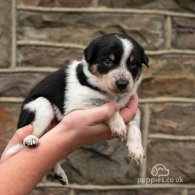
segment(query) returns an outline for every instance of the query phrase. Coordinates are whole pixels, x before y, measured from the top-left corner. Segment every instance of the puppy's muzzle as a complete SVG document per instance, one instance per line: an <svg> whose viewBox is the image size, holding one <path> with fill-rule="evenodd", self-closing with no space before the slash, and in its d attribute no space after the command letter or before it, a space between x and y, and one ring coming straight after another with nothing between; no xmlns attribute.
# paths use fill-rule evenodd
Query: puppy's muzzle
<svg viewBox="0 0 195 195"><path fill-rule="evenodd" d="M116 85L118 89L122 90L126 89L129 83L129 81L125 79L120 79L116 81Z"/></svg>

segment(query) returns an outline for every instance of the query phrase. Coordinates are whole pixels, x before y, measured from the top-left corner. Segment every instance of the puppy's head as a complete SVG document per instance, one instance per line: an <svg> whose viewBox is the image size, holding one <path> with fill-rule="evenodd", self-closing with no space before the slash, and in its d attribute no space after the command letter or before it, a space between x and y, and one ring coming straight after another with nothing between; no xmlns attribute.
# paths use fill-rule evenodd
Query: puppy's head
<svg viewBox="0 0 195 195"><path fill-rule="evenodd" d="M92 41L89 45L84 51L84 58L88 64L88 68L89 72L95 76L99 87L103 90L113 95L121 95L130 92L133 88L135 83L139 78L141 73L142 65L145 64L148 68L148 58L145 53L142 47L132 38L126 35L118 34L109 34L102 37L96 39Z"/></svg>

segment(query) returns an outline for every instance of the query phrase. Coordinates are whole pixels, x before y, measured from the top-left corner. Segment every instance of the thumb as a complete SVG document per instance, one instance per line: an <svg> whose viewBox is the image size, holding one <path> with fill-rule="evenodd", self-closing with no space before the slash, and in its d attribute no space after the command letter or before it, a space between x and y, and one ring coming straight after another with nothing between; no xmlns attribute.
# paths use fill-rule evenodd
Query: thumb
<svg viewBox="0 0 195 195"><path fill-rule="evenodd" d="M17 130L11 139L8 144L8 148L10 146L12 146L19 143L23 142L23 139L27 136L31 134L32 134L33 130L33 127L30 123L30 125L25 126Z"/></svg>
<svg viewBox="0 0 195 195"><path fill-rule="evenodd" d="M26 126L21 128L17 130L13 136L10 140L5 149L2 155L2 157L4 156L9 149L13 146L17 144L22 143L23 139L27 136L31 134L32 134L33 130L33 126L32 125L28 125Z"/></svg>

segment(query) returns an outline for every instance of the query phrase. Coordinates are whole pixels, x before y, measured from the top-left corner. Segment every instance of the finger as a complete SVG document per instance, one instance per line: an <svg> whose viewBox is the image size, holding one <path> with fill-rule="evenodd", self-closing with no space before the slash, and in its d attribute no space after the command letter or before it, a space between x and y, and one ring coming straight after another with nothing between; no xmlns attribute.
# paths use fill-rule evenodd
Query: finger
<svg viewBox="0 0 195 195"><path fill-rule="evenodd" d="M127 107L123 108L120 112L120 114L122 117L125 123L128 123L136 114L138 107L138 98L137 94L134 94L131 98L127 105Z"/></svg>
<svg viewBox="0 0 195 195"><path fill-rule="evenodd" d="M10 148L15 145L19 143L22 143L23 139L27 136L31 134L32 134L33 130L33 126L32 125L28 125L26 126L21 128L16 131L12 138L11 138L4 151L4 153Z"/></svg>
<svg viewBox="0 0 195 195"><path fill-rule="evenodd" d="M96 143L100 141L107 140L109 140L113 138L111 134L111 132L108 126L103 123L99 123L99 124L92 126L88 126L87 128L83 129L83 131L87 131L87 133L83 132L79 132L81 133L80 136L82 139L79 140L77 144L78 144L78 147L80 147L84 145L92 144Z"/></svg>
<svg viewBox="0 0 195 195"><path fill-rule="evenodd" d="M101 123L93 126L92 127L92 131L93 131L95 135L94 138L97 139L97 142L103 140L108 140L113 139L112 133L111 132L108 126L102 123L101 125Z"/></svg>
<svg viewBox="0 0 195 195"><path fill-rule="evenodd" d="M86 113L82 113L86 120L85 124L91 125L101 123L106 121L113 117L116 112L118 109L118 104L114 103L107 103L109 104L105 104L101 106L93 108L88 111L90 111L89 114L86 110Z"/></svg>
<svg viewBox="0 0 195 195"><path fill-rule="evenodd" d="M74 114L74 122L76 117L78 122L79 121L81 124L88 125L93 125L99 123L101 123L108 120L113 117L113 116L118 109L118 104L114 103L109 103L101 106L88 109L84 110L79 110L75 111L64 117L64 122L72 121L70 119Z"/></svg>

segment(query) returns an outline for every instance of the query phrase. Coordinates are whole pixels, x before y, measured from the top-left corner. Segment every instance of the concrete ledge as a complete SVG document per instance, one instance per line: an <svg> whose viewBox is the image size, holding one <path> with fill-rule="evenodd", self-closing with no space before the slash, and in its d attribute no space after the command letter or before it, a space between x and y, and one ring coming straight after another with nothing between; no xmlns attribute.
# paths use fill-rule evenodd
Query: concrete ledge
<svg viewBox="0 0 195 195"><path fill-rule="evenodd" d="M87 46L77 44L69 43L59 43L46 41L32 40L18 40L17 43L18 46L39 46L50 47L65 48L70 48L83 49Z"/></svg>
<svg viewBox="0 0 195 195"><path fill-rule="evenodd" d="M154 98L144 98L140 99L140 101L138 102L143 103L195 103L195 98L191 98L175 97L158 97Z"/></svg>
<svg viewBox="0 0 195 195"><path fill-rule="evenodd" d="M36 73L49 73L53 72L57 70L57 68L45 67L38 67L40 68L34 67L18 67L14 68L13 66L13 68L11 67L10 69L6 69L2 68L2 70L0 67L0 73L29 73L27 72Z"/></svg>
<svg viewBox="0 0 195 195"><path fill-rule="evenodd" d="M150 14L168 16L187 17L191 18L195 18L195 14L191 13L185 13L175 12L163 10L145 9L132 9L114 8L107 8L103 7L93 8L70 8L52 7L38 7L32 6L18 5L17 8L19 10L26 11L45 12L58 12L77 13L117 13L136 14Z"/></svg>
<svg viewBox="0 0 195 195"><path fill-rule="evenodd" d="M152 103L195 103L195 98L184 98L180 97L182 98L176 97L178 98L174 97L158 97L154 98L143 98L139 100L139 103L143 104ZM22 103L24 99L21 97L0 97L0 102L6 103L10 102L8 103Z"/></svg>
<svg viewBox="0 0 195 195"><path fill-rule="evenodd" d="M36 186L39 188L46 187L52 187L67 188L81 190L123 190L140 189L176 189L174 188L181 189L194 189L195 187L193 184L155 184L149 185L151 184L135 185L111 185L107 186L95 185L86 185L70 184L65 187L60 184L52 182L48 182L44 183L40 183Z"/></svg>
<svg viewBox="0 0 195 195"><path fill-rule="evenodd" d="M18 40L17 43L18 46L30 46L51 47L64 48L68 48L83 49L87 46L84 45L68 43L61 43L45 41L33 40ZM155 55L172 54L184 54L195 55L195 50L181 49L165 49L161 50L154 51L150 50L146 50L146 53L150 55Z"/></svg>
<svg viewBox="0 0 195 195"><path fill-rule="evenodd" d="M148 138L155 139L167 140L182 141L195 141L195 136L182 136L174 135L160 134L150 134L148 137Z"/></svg>
<svg viewBox="0 0 195 195"><path fill-rule="evenodd" d="M0 103L22 103L24 100L24 98L16 97L0 97Z"/></svg>

